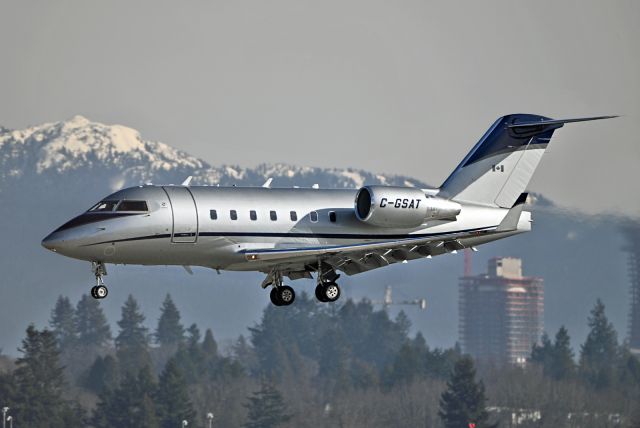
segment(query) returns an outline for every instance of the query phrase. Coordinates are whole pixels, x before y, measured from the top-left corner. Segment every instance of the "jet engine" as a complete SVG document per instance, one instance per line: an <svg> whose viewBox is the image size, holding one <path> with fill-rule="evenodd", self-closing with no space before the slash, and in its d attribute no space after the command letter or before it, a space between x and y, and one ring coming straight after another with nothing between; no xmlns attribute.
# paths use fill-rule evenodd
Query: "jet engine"
<svg viewBox="0 0 640 428"><path fill-rule="evenodd" d="M411 228L419 226L428 220L447 219L455 219L461 210L460 204L444 199L426 195L422 190L416 188L388 186L364 186L358 192L355 199L355 212L358 219L366 223L383 227Z"/></svg>

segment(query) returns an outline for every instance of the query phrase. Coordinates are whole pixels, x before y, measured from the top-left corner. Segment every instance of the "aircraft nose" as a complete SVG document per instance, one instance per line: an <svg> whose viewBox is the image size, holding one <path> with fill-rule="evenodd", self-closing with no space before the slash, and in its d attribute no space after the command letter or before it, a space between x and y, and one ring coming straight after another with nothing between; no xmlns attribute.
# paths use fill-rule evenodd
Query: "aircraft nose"
<svg viewBox="0 0 640 428"><path fill-rule="evenodd" d="M42 241L41 244L43 247L56 253L61 246L63 241L61 238L59 233L53 232L45 237Z"/></svg>

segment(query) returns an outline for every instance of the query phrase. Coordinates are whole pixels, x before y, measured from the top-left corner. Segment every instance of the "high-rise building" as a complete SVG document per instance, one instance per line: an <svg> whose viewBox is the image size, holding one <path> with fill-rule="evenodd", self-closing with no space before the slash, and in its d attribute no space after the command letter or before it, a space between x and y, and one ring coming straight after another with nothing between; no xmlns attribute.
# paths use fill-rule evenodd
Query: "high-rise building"
<svg viewBox="0 0 640 428"><path fill-rule="evenodd" d="M630 300L629 323L628 335L629 345L633 353L640 355L640 223L633 223L623 228L623 233L626 239L626 244L624 248L628 253L628 263L630 279Z"/></svg>
<svg viewBox="0 0 640 428"><path fill-rule="evenodd" d="M494 258L489 261L487 274L461 277L459 285L459 335L463 351L482 361L498 363L523 364L530 358L533 345L539 341L543 332L544 302L544 284L542 279L537 277L522 277L522 261L517 258Z"/></svg>

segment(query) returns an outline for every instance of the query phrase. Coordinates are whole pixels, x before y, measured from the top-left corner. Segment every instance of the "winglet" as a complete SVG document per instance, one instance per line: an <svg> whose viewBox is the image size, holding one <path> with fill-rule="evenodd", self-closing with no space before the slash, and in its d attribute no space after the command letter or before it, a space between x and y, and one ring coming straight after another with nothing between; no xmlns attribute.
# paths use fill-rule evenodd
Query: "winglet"
<svg viewBox="0 0 640 428"><path fill-rule="evenodd" d="M528 197L528 193L522 193L518 198L511 209L507 213L501 222L495 230L499 232L516 230L518 225L519 220L525 204Z"/></svg>
<svg viewBox="0 0 640 428"><path fill-rule="evenodd" d="M181 185L184 186L188 187L189 186L191 181L193 177L192 176L188 176Z"/></svg>
<svg viewBox="0 0 640 428"><path fill-rule="evenodd" d="M273 180L272 176L271 178L270 176L262 186L264 188L270 188Z"/></svg>

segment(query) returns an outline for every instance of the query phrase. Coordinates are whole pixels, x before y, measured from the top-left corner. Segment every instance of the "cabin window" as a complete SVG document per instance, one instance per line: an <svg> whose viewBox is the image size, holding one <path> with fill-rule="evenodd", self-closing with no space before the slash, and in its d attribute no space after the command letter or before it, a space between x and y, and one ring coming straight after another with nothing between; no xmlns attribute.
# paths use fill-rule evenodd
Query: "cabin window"
<svg viewBox="0 0 640 428"><path fill-rule="evenodd" d="M144 212L148 211L148 207L146 202L142 201L124 200L117 206L116 211L133 211Z"/></svg>
<svg viewBox="0 0 640 428"><path fill-rule="evenodd" d="M290 217L291 221L297 221L297 215L296 211L290 211Z"/></svg>
<svg viewBox="0 0 640 428"><path fill-rule="evenodd" d="M102 212L113 211L114 207L117 205L118 201L109 200L105 200L100 202L92 207L89 211L94 212Z"/></svg>
<svg viewBox="0 0 640 428"><path fill-rule="evenodd" d="M274 210L270 211L270 218L272 221L276 221L277 219L277 215L276 211L272 211Z"/></svg>
<svg viewBox="0 0 640 428"><path fill-rule="evenodd" d="M211 209L213 210L210 210L210 216L211 220L217 220L218 216L217 215L217 211L215 209Z"/></svg>
<svg viewBox="0 0 640 428"><path fill-rule="evenodd" d="M318 213L315 211L311 211L309 215L310 217L310 221L315 223L316 222L318 221Z"/></svg>
<svg viewBox="0 0 640 428"><path fill-rule="evenodd" d="M250 218L252 221L256 221L257 219L257 214L255 210L251 210L250 213Z"/></svg>
<svg viewBox="0 0 640 428"><path fill-rule="evenodd" d="M235 210L230 210L230 216L231 220L237 220L238 216L237 215L237 211Z"/></svg>
<svg viewBox="0 0 640 428"><path fill-rule="evenodd" d="M330 222L334 222L335 223L337 219L336 212L334 211L330 211L329 214L329 218Z"/></svg>

